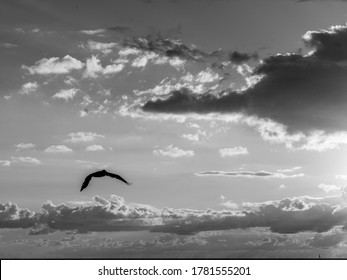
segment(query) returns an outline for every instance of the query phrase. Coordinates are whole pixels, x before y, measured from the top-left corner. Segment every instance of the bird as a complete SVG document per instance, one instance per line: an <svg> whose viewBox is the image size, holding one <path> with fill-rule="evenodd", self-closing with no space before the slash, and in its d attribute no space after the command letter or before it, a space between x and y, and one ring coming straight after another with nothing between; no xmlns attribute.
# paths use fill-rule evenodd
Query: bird
<svg viewBox="0 0 347 280"><path fill-rule="evenodd" d="M81 191L86 188L89 184L89 183L93 177L101 177L110 176L108 177L114 178L120 180L126 184L128 185L132 185L123 178L119 175L109 172L105 170L101 170L90 174L87 176L82 184L80 191Z"/></svg>

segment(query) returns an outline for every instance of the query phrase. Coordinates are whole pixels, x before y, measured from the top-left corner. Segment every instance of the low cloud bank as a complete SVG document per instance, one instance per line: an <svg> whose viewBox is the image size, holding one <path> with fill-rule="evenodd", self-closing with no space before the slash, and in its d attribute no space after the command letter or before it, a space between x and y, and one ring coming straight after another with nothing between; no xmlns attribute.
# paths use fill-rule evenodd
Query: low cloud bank
<svg viewBox="0 0 347 280"><path fill-rule="evenodd" d="M305 197L289 198L278 201L272 201L261 203L242 203L237 210L214 210L210 209L204 210L164 208L160 209L149 205L128 203L121 197L113 195L108 199L98 196L94 196L94 201L88 202L84 205L76 207L65 204L55 205L49 201L43 204L40 212L33 212L27 209L21 209L14 203L9 202L4 204L0 204L0 228L29 228L37 234L49 233L53 230L74 230L81 233L92 232L133 231L145 230L156 232L173 233L183 235L191 235L199 232L220 230L253 228L258 227L264 227L275 233L290 234L307 231L321 233L326 232L337 226L346 228L347 222L347 207L343 205L343 199L338 197L314 198ZM48 230L41 230L44 226Z"/></svg>

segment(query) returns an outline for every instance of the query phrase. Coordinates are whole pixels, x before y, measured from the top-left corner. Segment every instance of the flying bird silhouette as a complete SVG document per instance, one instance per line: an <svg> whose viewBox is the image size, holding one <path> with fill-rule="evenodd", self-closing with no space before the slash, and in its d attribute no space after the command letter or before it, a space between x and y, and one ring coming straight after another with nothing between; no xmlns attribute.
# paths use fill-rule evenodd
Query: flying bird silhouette
<svg viewBox="0 0 347 280"><path fill-rule="evenodd" d="M128 185L132 185L130 183L125 180L125 179L118 175L113 173L111 173L105 170L101 170L90 174L86 177L81 187L80 191L81 191L86 188L93 177L103 177L108 176L112 178L114 178L120 180L126 184Z"/></svg>

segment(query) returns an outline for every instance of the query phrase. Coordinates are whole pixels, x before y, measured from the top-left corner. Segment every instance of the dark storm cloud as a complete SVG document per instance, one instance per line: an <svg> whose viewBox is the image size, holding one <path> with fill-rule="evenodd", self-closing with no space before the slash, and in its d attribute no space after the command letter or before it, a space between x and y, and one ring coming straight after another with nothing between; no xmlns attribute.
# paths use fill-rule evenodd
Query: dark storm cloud
<svg viewBox="0 0 347 280"><path fill-rule="evenodd" d="M252 77L263 77L246 89L238 93L231 91L216 95L208 92L202 95L186 91L173 91L169 97L148 101L142 107L144 111L170 113L232 113L239 112L264 118L269 118L287 126L289 130L309 131L316 130L336 131L347 129L347 118L345 112L347 101L346 87L347 89L347 66L346 62L347 54L347 27L343 27L333 27L329 30L316 31L307 33L304 37L306 44L314 49L310 55L292 54L275 55L267 58L253 70Z"/></svg>
<svg viewBox="0 0 347 280"><path fill-rule="evenodd" d="M238 52L239 51L234 51L229 53L229 57L230 61L236 64L241 64L246 62L252 59L256 59L258 58L258 54L256 53L251 54Z"/></svg>
<svg viewBox="0 0 347 280"><path fill-rule="evenodd" d="M128 34L132 32L131 28L124 26L112 26L114 27L110 27L105 30L116 32L122 34Z"/></svg>
<svg viewBox="0 0 347 280"><path fill-rule="evenodd" d="M247 108L248 104L247 96L233 92L230 93L224 97L220 98L214 95L207 93L198 95L193 93L188 89L184 88L180 90L173 91L167 99L158 99L153 101L149 101L142 107L146 111L156 112L177 113L183 113L194 112L198 113L221 112L227 113L228 112L238 112L242 110Z"/></svg>
<svg viewBox="0 0 347 280"><path fill-rule="evenodd" d="M73 207L63 204L55 205L49 201L42 206L41 212L35 213L25 209L20 209L13 203L0 204L0 228L31 228L29 234L34 235L50 233L54 230L75 231L80 233L95 232L134 231L144 230L185 235L190 235L200 232L208 231L262 227L269 228L273 233L294 234L300 232L308 231L320 233L327 232L337 226L344 226L347 222L347 208L336 204L329 204L318 199L295 198L250 205L250 202L243 211L229 210L196 210L188 209L158 208L148 205L126 203L123 198L113 195L109 200L96 195L93 203L87 203L83 206Z"/></svg>
<svg viewBox="0 0 347 280"><path fill-rule="evenodd" d="M212 52L205 52L194 45L188 46L182 43L178 40L167 39L162 37L161 33L156 33L153 35L149 35L146 37L141 37L129 39L125 39L123 43L123 47L128 47L144 51L154 52L154 53L170 58L175 58L175 57L186 60L197 62L210 63L214 66L218 66L222 63L227 61L228 59L227 53L221 50L219 50Z"/></svg>
<svg viewBox="0 0 347 280"><path fill-rule="evenodd" d="M333 26L330 30L310 31L305 34L303 38L306 44L311 48L315 49L315 53L312 55L315 57L332 61L342 61L347 60L347 30L346 26Z"/></svg>

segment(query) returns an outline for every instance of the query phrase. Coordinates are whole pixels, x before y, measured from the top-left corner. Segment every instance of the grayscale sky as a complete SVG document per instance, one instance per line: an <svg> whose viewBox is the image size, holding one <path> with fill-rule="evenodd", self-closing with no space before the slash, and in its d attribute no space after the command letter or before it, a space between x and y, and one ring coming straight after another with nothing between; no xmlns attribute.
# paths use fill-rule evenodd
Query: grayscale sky
<svg viewBox="0 0 347 280"><path fill-rule="evenodd" d="M247 0L177 0L83 1L1 0L0 5L0 237L1 257L90 257L119 258L144 257L215 257L248 258L315 257L319 254L329 257L347 257L347 227L346 183L347 177L347 94L347 1ZM119 174L132 183L131 188L110 178L94 179L86 190L79 192L83 179L89 173L104 168Z"/></svg>

